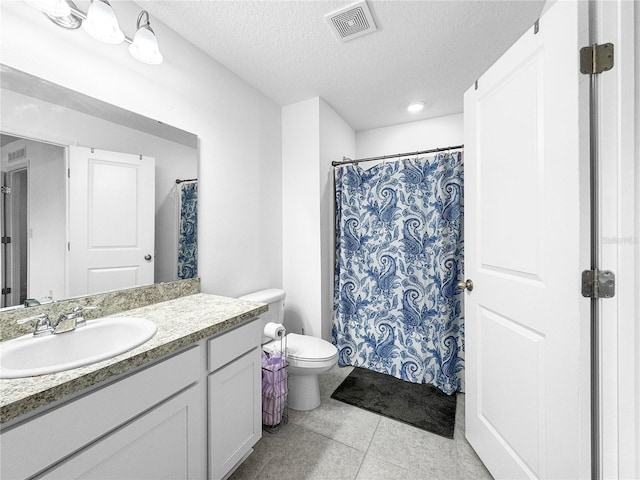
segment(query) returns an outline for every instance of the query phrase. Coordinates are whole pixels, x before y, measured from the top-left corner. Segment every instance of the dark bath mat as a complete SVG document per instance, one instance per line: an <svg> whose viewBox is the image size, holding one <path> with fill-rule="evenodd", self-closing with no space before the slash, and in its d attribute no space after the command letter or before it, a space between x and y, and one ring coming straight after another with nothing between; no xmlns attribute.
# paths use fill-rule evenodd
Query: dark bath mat
<svg viewBox="0 0 640 480"><path fill-rule="evenodd" d="M410 383L388 375L362 368L355 368L333 393L331 397L338 400L385 416L433 433L452 439L454 435L456 404L456 395L447 395L432 385Z"/></svg>

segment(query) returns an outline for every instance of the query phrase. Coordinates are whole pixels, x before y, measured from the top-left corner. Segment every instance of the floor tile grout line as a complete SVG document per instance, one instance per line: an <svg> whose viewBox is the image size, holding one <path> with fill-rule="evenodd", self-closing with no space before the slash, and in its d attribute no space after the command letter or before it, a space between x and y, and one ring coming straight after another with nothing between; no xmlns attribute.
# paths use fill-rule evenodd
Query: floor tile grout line
<svg viewBox="0 0 640 480"><path fill-rule="evenodd" d="M374 438L376 434L380 424L381 416L377 415L378 417L374 431L367 445L365 452L364 451L366 457Z"/></svg>
<svg viewBox="0 0 640 480"><path fill-rule="evenodd" d="M372 443L378 429L380 422L380 415L375 414L378 417L375 428L373 432L365 450L357 472L353 480L357 480L363 465L367 457L369 449Z"/></svg>

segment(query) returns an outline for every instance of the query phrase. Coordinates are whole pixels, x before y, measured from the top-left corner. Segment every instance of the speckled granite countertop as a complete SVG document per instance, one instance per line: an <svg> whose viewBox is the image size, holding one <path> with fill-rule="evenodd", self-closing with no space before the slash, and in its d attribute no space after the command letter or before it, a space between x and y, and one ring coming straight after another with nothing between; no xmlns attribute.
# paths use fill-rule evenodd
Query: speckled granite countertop
<svg viewBox="0 0 640 480"><path fill-rule="evenodd" d="M87 366L56 373L33 377L14 379L0 379L0 423L4 423L27 413L37 408L94 385L152 361L166 354L175 352L200 340L225 331L267 311L267 306L237 299L199 293L118 313L112 316L125 317L142 317L154 321L157 327L157 332L154 337L139 347L107 360Z"/></svg>

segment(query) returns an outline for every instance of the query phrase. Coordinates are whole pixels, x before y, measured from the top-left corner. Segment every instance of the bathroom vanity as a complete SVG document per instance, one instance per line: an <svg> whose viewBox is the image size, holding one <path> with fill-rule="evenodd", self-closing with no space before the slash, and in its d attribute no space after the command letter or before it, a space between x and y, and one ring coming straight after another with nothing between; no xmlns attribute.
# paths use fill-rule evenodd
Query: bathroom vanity
<svg viewBox="0 0 640 480"><path fill-rule="evenodd" d="M262 327L258 315L266 311L266 306L240 300L203 294L195 294L119 313L119 317L127 316L148 318L156 323L158 331L152 339L129 352L99 363L54 374L19 379L1 380L0 475L3 479L24 478L154 478L222 479L249 454L261 435L261 363L260 346Z"/></svg>

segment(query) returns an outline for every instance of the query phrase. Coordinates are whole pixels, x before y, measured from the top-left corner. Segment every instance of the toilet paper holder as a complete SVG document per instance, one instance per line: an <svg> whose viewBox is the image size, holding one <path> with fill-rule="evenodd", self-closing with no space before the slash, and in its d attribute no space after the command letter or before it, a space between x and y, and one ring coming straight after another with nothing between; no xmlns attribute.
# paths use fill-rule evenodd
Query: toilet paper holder
<svg viewBox="0 0 640 480"><path fill-rule="evenodd" d="M279 347L275 347L269 351L263 352L262 361L262 417L263 429L269 433L276 433L279 429L280 425L288 423L288 377L287 368L288 364L287 357L287 344L286 333L283 326L276 324L283 329L273 333L279 341ZM267 334L266 325L264 335L270 337L272 336Z"/></svg>

